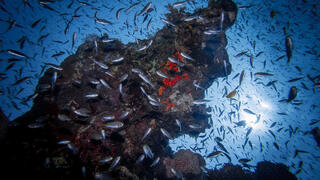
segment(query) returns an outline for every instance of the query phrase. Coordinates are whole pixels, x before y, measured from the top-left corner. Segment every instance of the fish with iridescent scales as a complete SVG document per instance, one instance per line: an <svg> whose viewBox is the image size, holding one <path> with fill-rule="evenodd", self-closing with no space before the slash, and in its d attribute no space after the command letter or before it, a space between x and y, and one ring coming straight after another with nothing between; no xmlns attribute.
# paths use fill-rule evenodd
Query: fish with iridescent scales
<svg viewBox="0 0 320 180"><path fill-rule="evenodd" d="M70 141L68 140L62 140L57 143L60 145L65 145L70 143Z"/></svg>
<svg viewBox="0 0 320 180"><path fill-rule="evenodd" d="M158 70L156 72L157 75L163 78L168 78L168 76L162 72Z"/></svg>
<svg viewBox="0 0 320 180"><path fill-rule="evenodd" d="M105 124L104 126L108 128L115 129L117 129L123 127L124 124L123 123L118 121L113 121L115 122L110 122Z"/></svg>
<svg viewBox="0 0 320 180"><path fill-rule="evenodd" d="M81 109L74 110L74 113L79 116L84 117L89 117L89 114L92 112L85 108L79 108Z"/></svg>
<svg viewBox="0 0 320 180"><path fill-rule="evenodd" d="M177 125L178 126L180 131L182 130L182 125L180 121L180 120L177 119L175 120Z"/></svg>
<svg viewBox="0 0 320 180"><path fill-rule="evenodd" d="M106 65L98 61L94 60L93 60L95 64L96 64L101 68L105 70L109 69L110 68Z"/></svg>
<svg viewBox="0 0 320 180"><path fill-rule="evenodd" d="M119 156L117 156L112 163L109 168L108 171L110 171L119 164L121 157Z"/></svg>
<svg viewBox="0 0 320 180"><path fill-rule="evenodd" d="M195 100L194 99L193 104L198 105L206 104L206 103L210 102L210 100L206 100L205 99L201 100Z"/></svg>
<svg viewBox="0 0 320 180"><path fill-rule="evenodd" d="M170 133L165 129L164 128L160 128L161 133L166 137L169 139L172 139L172 137Z"/></svg>
<svg viewBox="0 0 320 180"><path fill-rule="evenodd" d="M139 156L136 162L136 164L140 163L144 160L145 156L144 154L143 154Z"/></svg>
<svg viewBox="0 0 320 180"><path fill-rule="evenodd" d="M194 61L193 60L195 59L191 57L190 56L183 52L182 52L180 53L182 57L186 59Z"/></svg>
<svg viewBox="0 0 320 180"><path fill-rule="evenodd" d="M113 160L113 157L109 156L108 156L106 157L105 157L100 160L99 159L99 163L103 163L102 164L109 162Z"/></svg>
<svg viewBox="0 0 320 180"><path fill-rule="evenodd" d="M142 139L142 141L149 135L152 129L153 128L148 128L145 133Z"/></svg>
<svg viewBox="0 0 320 180"><path fill-rule="evenodd" d="M104 115L103 119L106 121L110 121L115 119L115 116L113 115Z"/></svg>
<svg viewBox="0 0 320 180"><path fill-rule="evenodd" d="M155 166L159 163L160 159L160 157L157 157L152 163L150 166L150 167L154 167Z"/></svg>
<svg viewBox="0 0 320 180"><path fill-rule="evenodd" d="M153 159L154 156L150 147L146 144L144 146L143 144L143 149L144 153L148 158Z"/></svg>

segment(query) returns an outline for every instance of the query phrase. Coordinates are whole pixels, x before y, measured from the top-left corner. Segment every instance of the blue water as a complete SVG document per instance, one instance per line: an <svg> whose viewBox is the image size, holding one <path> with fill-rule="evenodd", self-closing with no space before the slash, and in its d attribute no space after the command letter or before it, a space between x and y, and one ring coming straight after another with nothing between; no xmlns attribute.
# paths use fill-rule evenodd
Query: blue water
<svg viewBox="0 0 320 180"><path fill-rule="evenodd" d="M288 165L293 173L297 172L299 162L303 161L302 171L297 176L302 179L320 179L320 174L317 170L320 166L318 153L320 152L312 135L305 133L318 125L309 126L312 119L320 119L319 100L319 88L313 88L313 84L307 77L308 73L312 78L320 74L319 53L320 29L318 12L320 3L316 1L287 0L267 0L261 1L235 0L238 7L252 5L252 7L239 9L236 23L226 31L228 42L227 49L233 69L228 78L218 78L206 92L206 99L212 100L207 106L213 109L210 124L211 128L197 138L192 138L185 135L170 141L171 148L175 151L182 149L189 149L205 156L218 148L214 138L226 136L222 142L229 152L233 164L239 164L237 159L244 158L253 159L247 164L254 165L260 161L267 160ZM29 1L31 8L20 0L1 1L0 5L7 10L10 14L0 10L0 32L1 44L0 69L8 78L0 82L0 89L4 94L0 95L1 107L10 119L14 119L30 109L33 102L20 103L27 97L33 94L39 78L44 74L40 73L45 62L53 63L58 65L68 56L74 53L79 45L91 34L101 35L107 33L112 38L118 38L124 43L133 42L137 39L145 39L151 36L165 25L160 19L168 11L166 5L178 1L151 1L154 10L146 22L142 23L143 17L137 18L137 28L133 23L134 14L142 9L149 1L142 1L138 6L128 13L121 12L119 20L116 19L116 11L120 8L126 8L138 1L88 1L90 6L74 1L70 8L66 8L73 1L59 1L47 5L58 12L51 11L40 6L38 1L34 0ZM285 55L285 38L283 26L293 42L293 56L290 63L286 64L286 57L276 62L277 57ZM7 59L15 57L6 52L7 48L22 52L31 57L18 62L9 70L5 70L8 65ZM230 93L238 84L240 78L232 78L243 70L247 73L242 84L233 100L227 99L224 95L226 90ZM224 155L216 158L205 158L208 168L218 168L229 161ZM298 105L278 101L287 98L291 86L298 86L298 95L295 101ZM195 4L187 3L185 6L189 12L206 6L207 1L195 1ZM97 10L97 17L112 21L114 25L105 25L95 24L94 15ZM16 86L12 86L14 80L31 75L31 79ZM246 56L234 57L243 50L254 57L253 68L250 64L250 58ZM257 78L253 74L257 72L269 72L275 76ZM252 144L252 148L248 144L243 148L247 132L249 128L253 129L248 139ZM260 115L260 121L256 124L256 116L246 113L243 109L248 109ZM235 127L234 121L246 120L246 127ZM27 39L22 50L18 41L23 35ZM294 158L296 148L310 153L300 154ZM276 79L275 88L271 86L267 87L263 85ZM286 81L298 77L305 77L301 80L291 83ZM78 36L72 49L72 37L75 32ZM16 21L16 25L6 32L10 22ZM32 29L31 24L40 18L42 20ZM55 58L51 56L61 51L66 53ZM294 131L298 127L295 134L290 137L290 125ZM147 29L147 22L152 16L151 27ZM241 103L239 114L236 110L235 105ZM280 146L280 152L274 147L274 141ZM69 28L65 33L66 23L71 21ZM231 121L228 112L235 111L235 115L231 115ZM305 83L309 90L304 89L301 82ZM270 12L274 10L274 18L270 17ZM47 36L42 40L38 41L43 34ZM14 107L13 102L18 105L18 110ZM276 138L272 136L269 129L275 134ZM277 122L275 126L270 128L273 122ZM300 73L295 66L301 67ZM81 16L72 18L73 14ZM263 52L260 56L256 57L259 52ZM264 146L261 153L260 145ZM284 112L288 115L278 115ZM66 42L61 44L56 41ZM21 88L24 89L17 95ZM220 110L224 111L220 116ZM276 131L283 128L280 132Z"/></svg>

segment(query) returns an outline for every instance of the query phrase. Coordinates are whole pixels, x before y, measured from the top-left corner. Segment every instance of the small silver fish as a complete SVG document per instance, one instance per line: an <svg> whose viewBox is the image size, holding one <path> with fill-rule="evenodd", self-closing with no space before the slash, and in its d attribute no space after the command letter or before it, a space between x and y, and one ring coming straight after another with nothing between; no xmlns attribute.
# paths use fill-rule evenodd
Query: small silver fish
<svg viewBox="0 0 320 180"><path fill-rule="evenodd" d="M140 69L136 68L132 68L131 71L135 73L141 74L142 72Z"/></svg>
<svg viewBox="0 0 320 180"><path fill-rule="evenodd" d="M184 21L188 22L199 18L199 16L191 16L184 18Z"/></svg>
<svg viewBox="0 0 320 180"><path fill-rule="evenodd" d="M160 103L159 102L151 101L150 99L149 103L154 106L160 106Z"/></svg>
<svg viewBox="0 0 320 180"><path fill-rule="evenodd" d="M179 179L184 179L181 172L179 172L179 171L172 168L169 170Z"/></svg>
<svg viewBox="0 0 320 180"><path fill-rule="evenodd" d="M121 8L117 10L116 14L116 18L119 19L121 10L125 9L123 8Z"/></svg>
<svg viewBox="0 0 320 180"><path fill-rule="evenodd" d="M110 68L106 65L98 61L94 60L93 60L95 64L96 64L101 68L105 70L109 69Z"/></svg>
<svg viewBox="0 0 320 180"><path fill-rule="evenodd" d="M193 104L198 105L206 104L206 103L210 102L210 100L206 100L202 99L204 100L195 100L194 99Z"/></svg>
<svg viewBox="0 0 320 180"><path fill-rule="evenodd" d="M174 8L184 5L187 1L178 1L180 2L175 2L173 5Z"/></svg>
<svg viewBox="0 0 320 180"><path fill-rule="evenodd" d="M109 89L111 89L111 86L103 79L99 79L99 80L103 86Z"/></svg>
<svg viewBox="0 0 320 180"><path fill-rule="evenodd" d="M123 127L124 124L123 123L118 121L113 121L115 122L110 122L106 124L105 123L105 127L113 129L115 129Z"/></svg>
<svg viewBox="0 0 320 180"><path fill-rule="evenodd" d="M225 16L224 11L222 11L221 16L220 29L223 30L223 25Z"/></svg>
<svg viewBox="0 0 320 180"><path fill-rule="evenodd" d="M151 159L153 159L154 156L150 147L146 144L144 145L143 146L143 150L145 155Z"/></svg>
<svg viewBox="0 0 320 180"><path fill-rule="evenodd" d="M88 80L90 81L88 82L94 85L97 85L101 83L96 79L92 78L89 77Z"/></svg>
<svg viewBox="0 0 320 180"><path fill-rule="evenodd" d="M124 74L121 76L119 81L121 82L125 81L128 77L128 76L127 72L126 74Z"/></svg>
<svg viewBox="0 0 320 180"><path fill-rule="evenodd" d="M120 117L121 120L124 119L129 115L130 111L126 111L122 113Z"/></svg>
<svg viewBox="0 0 320 180"><path fill-rule="evenodd" d="M192 129L198 129L203 128L199 125L193 124L191 124L188 126Z"/></svg>
<svg viewBox="0 0 320 180"><path fill-rule="evenodd" d="M156 72L157 75L163 78L168 78L168 76L162 72L158 70Z"/></svg>
<svg viewBox="0 0 320 180"><path fill-rule="evenodd" d="M182 52L181 51L181 56L185 58L186 59L188 59L193 61L194 59L188 55Z"/></svg>
<svg viewBox="0 0 320 180"><path fill-rule="evenodd" d="M121 58L114 59L110 62L114 63L117 63L123 61L125 59L123 57L119 57Z"/></svg>
<svg viewBox="0 0 320 180"><path fill-rule="evenodd" d="M155 86L144 74L140 73L139 76L142 80L148 84L154 89L155 89Z"/></svg>
<svg viewBox="0 0 320 180"><path fill-rule="evenodd" d="M178 65L178 66L182 66L180 67L184 66L184 64L173 58L169 57L168 56L168 60Z"/></svg>
<svg viewBox="0 0 320 180"><path fill-rule="evenodd" d="M150 8L152 5L152 4L150 1L140 12L139 14L138 12L138 16L145 14Z"/></svg>
<svg viewBox="0 0 320 180"><path fill-rule="evenodd" d="M140 155L136 162L136 164L137 164L143 161L145 157L145 155L143 154L141 155Z"/></svg>
<svg viewBox="0 0 320 180"><path fill-rule="evenodd" d="M147 96L148 96L148 95L145 90L141 85L140 88L143 94Z"/></svg>
<svg viewBox="0 0 320 180"><path fill-rule="evenodd" d="M101 132L101 135L103 142L106 138L105 130L103 129L99 132Z"/></svg>
<svg viewBox="0 0 320 180"><path fill-rule="evenodd" d="M98 162L103 164L109 162L113 160L113 157L109 156L105 157L103 159L99 160L100 161Z"/></svg>
<svg viewBox="0 0 320 180"><path fill-rule="evenodd" d="M102 118L107 121L114 120L115 118L115 116L113 115L106 115Z"/></svg>
<svg viewBox="0 0 320 180"><path fill-rule="evenodd" d="M119 156L117 156L112 163L109 168L108 171L110 171L116 166L117 166L120 161L121 157Z"/></svg>
<svg viewBox="0 0 320 180"><path fill-rule="evenodd" d="M71 142L68 140L62 140L58 142L58 144L63 145L69 144Z"/></svg>
<svg viewBox="0 0 320 180"><path fill-rule="evenodd" d="M162 19L160 20L167 24L172 26L175 27L175 25L171 22L163 18L159 18Z"/></svg>
<svg viewBox="0 0 320 180"><path fill-rule="evenodd" d="M60 71L62 71L64 69L59 66L51 63L43 63L48 66L49 66L54 69Z"/></svg>
<svg viewBox="0 0 320 180"><path fill-rule="evenodd" d="M150 167L154 167L155 166L159 163L160 159L160 157L157 157L150 166Z"/></svg>
<svg viewBox="0 0 320 180"><path fill-rule="evenodd" d="M175 120L178 127L179 127L180 131L182 130L182 126L181 122L177 119Z"/></svg>
<svg viewBox="0 0 320 180"><path fill-rule="evenodd" d="M147 46L148 49L151 45L152 45L153 41L154 40L150 40Z"/></svg>
<svg viewBox="0 0 320 180"><path fill-rule="evenodd" d="M148 48L147 47L146 45L144 46L143 46L135 51L139 52L142 51Z"/></svg>
<svg viewBox="0 0 320 180"><path fill-rule="evenodd" d="M88 94L84 96L87 98L96 98L100 95L96 93L92 93L94 94Z"/></svg>
<svg viewBox="0 0 320 180"><path fill-rule="evenodd" d="M90 112L91 113L88 109L84 108L79 108L81 109L74 110L74 113L78 115L79 116L85 117L89 117Z"/></svg>
<svg viewBox="0 0 320 180"><path fill-rule="evenodd" d="M160 128L161 133L166 137L170 139L172 139L172 136L171 135L166 129Z"/></svg>
<svg viewBox="0 0 320 180"><path fill-rule="evenodd" d="M148 128L144 135L142 139L142 141L149 135L152 129L153 128Z"/></svg>

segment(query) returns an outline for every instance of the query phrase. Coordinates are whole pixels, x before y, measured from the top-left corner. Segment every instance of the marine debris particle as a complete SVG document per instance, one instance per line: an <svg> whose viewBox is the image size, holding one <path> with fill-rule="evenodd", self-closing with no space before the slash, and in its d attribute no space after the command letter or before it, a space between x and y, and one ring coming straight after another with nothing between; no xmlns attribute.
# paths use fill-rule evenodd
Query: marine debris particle
<svg viewBox="0 0 320 180"><path fill-rule="evenodd" d="M202 18L185 21L183 20L196 14L185 13L183 7L179 11L169 5L170 14L166 14L166 22L171 22L149 39L139 43L149 44L143 51L136 51L141 45L130 43L125 45L116 39L109 42L107 33L101 37L94 35L88 36L85 42L78 49L76 54L68 57L58 68L50 68L39 81L39 87L46 87L52 84L50 88L42 89L36 92L39 95L35 98L32 110L15 121L28 125L32 124L37 117L43 116L47 118L42 124L50 124L42 127L47 128L45 132L52 132L53 139L57 142L66 139L71 140L67 144L80 159L84 166L94 167L95 172L91 172L91 177L108 168L116 178L120 169L124 170L123 166L129 167L131 177L136 175L150 179L155 175L167 174L167 177L173 177L171 167L177 174L184 173L201 174L200 166L204 166L204 161L201 156L195 155L189 151L183 151L177 154L174 160L166 158L168 154L164 150L169 138L161 134L164 132L174 138L178 136L177 132L197 135L208 127L208 114L204 105L193 106L194 99L204 99L204 90L212 84L215 78L223 77L231 73L231 68L225 48L226 42L224 31L233 24L236 18L237 8L232 1L225 0L217 2L210 0L208 8L197 10L196 15ZM149 169L155 159L146 159L135 168L137 160L144 152L146 145L148 145L148 151L153 152L154 157L159 157L159 164L155 166L160 168ZM221 11L225 13L222 30L217 33L204 33L209 30L217 29L220 25L221 16ZM68 121L62 121L57 118L59 114L63 114ZM183 128L179 128L175 123L178 118ZM143 137L149 128L151 128L150 134L144 138ZM57 156L56 150L46 156ZM106 162L106 157L112 157L113 161ZM96 22L104 20L95 16ZM199 120L191 114L203 117ZM194 82L199 86L204 88L196 88ZM57 148L65 148L65 144ZM105 61L106 57L113 60ZM110 24L106 20L103 24ZM65 153L58 156L67 156ZM198 128L193 128L196 123ZM165 74L157 73L157 70Z"/></svg>

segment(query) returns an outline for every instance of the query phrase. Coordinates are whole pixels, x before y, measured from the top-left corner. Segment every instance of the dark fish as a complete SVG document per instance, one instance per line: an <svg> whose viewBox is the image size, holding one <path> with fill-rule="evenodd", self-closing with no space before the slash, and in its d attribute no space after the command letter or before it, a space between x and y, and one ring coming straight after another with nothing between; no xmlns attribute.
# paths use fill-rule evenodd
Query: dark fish
<svg viewBox="0 0 320 180"><path fill-rule="evenodd" d="M123 12L127 13L135 7L140 4L141 1L138 2L133 4Z"/></svg>
<svg viewBox="0 0 320 180"><path fill-rule="evenodd" d="M298 77L300 78L296 78L289 80L287 81L289 82L293 82L303 79L305 77Z"/></svg>
<svg viewBox="0 0 320 180"><path fill-rule="evenodd" d="M281 150L280 149L279 145L275 142L273 144L277 150Z"/></svg>
<svg viewBox="0 0 320 180"><path fill-rule="evenodd" d="M16 63L12 63L10 64L6 67L5 71L7 71L12 68L15 64Z"/></svg>
<svg viewBox="0 0 320 180"><path fill-rule="evenodd" d="M241 73L239 81L239 87L242 83L243 79L245 75L245 71L244 69Z"/></svg>
<svg viewBox="0 0 320 180"><path fill-rule="evenodd" d="M309 125L313 125L319 122L320 122L320 120L315 119L311 119L313 120L309 123Z"/></svg>
<svg viewBox="0 0 320 180"><path fill-rule="evenodd" d="M75 32L73 34L72 43L72 47L73 49L76 39L77 33Z"/></svg>
<svg viewBox="0 0 320 180"><path fill-rule="evenodd" d="M227 153L229 153L226 149L222 143L218 142L217 143L220 149Z"/></svg>
<svg viewBox="0 0 320 180"><path fill-rule="evenodd" d="M278 61L285 57L285 55L279 57L274 61Z"/></svg>
<svg viewBox="0 0 320 180"><path fill-rule="evenodd" d="M30 79L31 77L32 76L27 76L25 77L24 77L18 80L14 83L13 82L12 86L15 86L21 83Z"/></svg>
<svg viewBox="0 0 320 180"><path fill-rule="evenodd" d="M121 10L125 9L123 8L121 8L117 10L116 14L116 18L119 19Z"/></svg>
<svg viewBox="0 0 320 180"><path fill-rule="evenodd" d="M270 128L274 127L276 124L276 122L275 122L271 124Z"/></svg>
<svg viewBox="0 0 320 180"><path fill-rule="evenodd" d="M57 53L52 55L51 57L57 57L62 55L66 53L62 51L61 51Z"/></svg>
<svg viewBox="0 0 320 180"><path fill-rule="evenodd" d="M258 72L253 75L261 77L266 76L273 76L273 74L264 72Z"/></svg>
<svg viewBox="0 0 320 180"><path fill-rule="evenodd" d="M42 19L39 19L35 21L31 24L32 29L33 28L37 26L37 25L41 20Z"/></svg>
<svg viewBox="0 0 320 180"><path fill-rule="evenodd" d="M256 115L257 114L252 111L248 109L243 109L243 111L247 113L252 115Z"/></svg>
<svg viewBox="0 0 320 180"><path fill-rule="evenodd" d="M253 69L253 59L254 61L252 54L250 57L250 65Z"/></svg>
<svg viewBox="0 0 320 180"><path fill-rule="evenodd" d="M276 139L276 137L274 133L270 130L267 131Z"/></svg>
<svg viewBox="0 0 320 180"><path fill-rule="evenodd" d="M247 55L245 54L249 51L246 51L238 53L235 57L237 58L240 57L244 55Z"/></svg>
<svg viewBox="0 0 320 180"><path fill-rule="evenodd" d="M251 161L251 159L243 158L241 159L239 159L238 162L242 164L243 164L247 163Z"/></svg>
<svg viewBox="0 0 320 180"><path fill-rule="evenodd" d="M265 52L262 51L260 52L255 56L258 57Z"/></svg>
<svg viewBox="0 0 320 180"><path fill-rule="evenodd" d="M286 36L285 47L286 45L286 49L287 59L288 57L287 63L289 63L292 56L292 41L290 37L291 36Z"/></svg>
<svg viewBox="0 0 320 180"><path fill-rule="evenodd" d="M216 157L217 157L223 153L222 151L215 151L207 155L207 158Z"/></svg>
<svg viewBox="0 0 320 180"><path fill-rule="evenodd" d="M294 158L297 157L298 154L301 153L309 153L309 152L302 150L296 149L295 153Z"/></svg>
<svg viewBox="0 0 320 180"><path fill-rule="evenodd" d="M147 4L140 12L139 14L138 12L138 16L145 14L150 8L152 4L150 1L148 4L147 2Z"/></svg>
<svg viewBox="0 0 320 180"><path fill-rule="evenodd" d="M246 137L248 137L252 131L253 129L254 128L250 127L247 132L246 135Z"/></svg>
<svg viewBox="0 0 320 180"><path fill-rule="evenodd" d="M296 86L292 86L290 89L290 91L288 97L287 102L290 102L296 98L297 94L297 90Z"/></svg>
<svg viewBox="0 0 320 180"><path fill-rule="evenodd" d="M246 121L243 120L243 121L236 122L234 123L238 126L246 126Z"/></svg>

